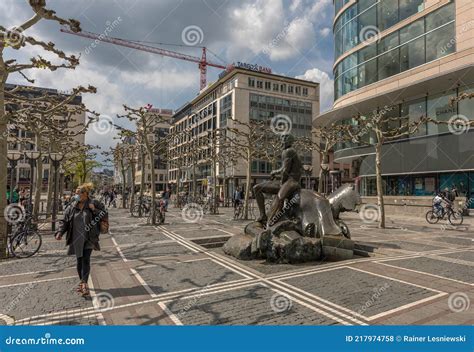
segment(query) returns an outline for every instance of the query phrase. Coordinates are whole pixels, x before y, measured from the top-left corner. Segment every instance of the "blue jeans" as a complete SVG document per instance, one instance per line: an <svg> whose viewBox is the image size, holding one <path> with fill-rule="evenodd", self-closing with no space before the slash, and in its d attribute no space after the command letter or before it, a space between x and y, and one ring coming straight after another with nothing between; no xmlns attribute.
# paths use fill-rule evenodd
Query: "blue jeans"
<svg viewBox="0 0 474 352"><path fill-rule="evenodd" d="M442 205L440 204L435 204L434 207L435 214L438 216L440 216L444 215L444 209Z"/></svg>

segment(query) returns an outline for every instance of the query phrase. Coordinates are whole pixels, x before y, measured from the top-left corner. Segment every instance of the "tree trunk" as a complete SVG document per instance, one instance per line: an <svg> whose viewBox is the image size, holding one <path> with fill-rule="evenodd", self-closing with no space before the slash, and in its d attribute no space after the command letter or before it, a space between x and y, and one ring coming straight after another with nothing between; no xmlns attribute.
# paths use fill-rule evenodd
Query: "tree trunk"
<svg viewBox="0 0 474 352"><path fill-rule="evenodd" d="M318 192L322 194L323 192L323 182L326 175L326 171L320 166L319 174L318 187ZM321 155L321 163L319 164L323 164L326 162L328 154L324 152L322 152Z"/></svg>
<svg viewBox="0 0 474 352"><path fill-rule="evenodd" d="M193 164L193 176L192 180L193 194L193 201L196 202L197 196L197 186L196 173L196 169L195 165L196 163L194 159Z"/></svg>
<svg viewBox="0 0 474 352"><path fill-rule="evenodd" d="M181 166L178 161L177 175L176 182L176 195L178 198L179 200L180 186L180 170Z"/></svg>
<svg viewBox="0 0 474 352"><path fill-rule="evenodd" d="M247 150L247 163L246 184L245 196L244 205L244 219L248 220L249 199L251 178L251 166L252 162L251 157L251 151L250 146Z"/></svg>
<svg viewBox="0 0 474 352"><path fill-rule="evenodd" d="M36 177L35 188L34 199L33 212L35 219L38 219L39 215L40 208L41 196L43 176L43 158L44 157L40 156L37 161L36 172ZM39 139L37 139L37 147L39 151L40 149Z"/></svg>
<svg viewBox="0 0 474 352"><path fill-rule="evenodd" d="M122 208L125 209L126 207L125 188L126 190L126 169L123 161L124 160L120 161L122 177Z"/></svg>
<svg viewBox="0 0 474 352"><path fill-rule="evenodd" d="M218 203L217 188L217 165L215 151L214 149L213 154L212 164L213 180L214 185L213 190L213 200L214 206L212 210L212 214L217 214L217 207ZM215 146L214 144L214 148L216 148Z"/></svg>
<svg viewBox="0 0 474 352"><path fill-rule="evenodd" d="M154 153L152 148L149 149L149 150L151 165L151 211L152 225L156 225L156 199L155 178L155 172Z"/></svg>
<svg viewBox="0 0 474 352"><path fill-rule="evenodd" d="M324 172L322 168L320 167L319 173L318 186L318 192L321 194L323 194L323 178Z"/></svg>
<svg viewBox="0 0 474 352"><path fill-rule="evenodd" d="M379 228L385 228L385 211L384 207L383 188L383 184L381 168L381 161L382 141L379 140L375 146L376 156L376 177L377 199L380 215L379 224Z"/></svg>
<svg viewBox="0 0 474 352"><path fill-rule="evenodd" d="M129 196L130 200L130 209L134 209L133 208L135 204L135 194L134 190L135 186L134 187L135 182L136 172L136 163L135 161L129 164L131 164L131 174L132 172L131 181Z"/></svg>
<svg viewBox="0 0 474 352"><path fill-rule="evenodd" d="M47 199L47 203L46 212L48 217L51 213L52 209L52 192L53 194L54 185L56 181L54 177L54 169L53 164L50 159L50 161L49 165L50 165L48 181Z"/></svg>
<svg viewBox="0 0 474 352"><path fill-rule="evenodd" d="M155 202L156 198L155 183L155 176L154 151L149 142L148 139L147 131L145 129L144 134L145 144L148 156L150 160L151 174L151 204L150 211L151 221L152 225L156 225L156 209Z"/></svg>
<svg viewBox="0 0 474 352"><path fill-rule="evenodd" d="M63 210L62 207L64 191L64 180L65 178L64 173L60 173L59 176L58 189L59 187L58 194L58 199L61 199L60 203L59 201L58 204L58 212L60 209Z"/></svg>
<svg viewBox="0 0 474 352"><path fill-rule="evenodd" d="M139 200L142 201L143 199L144 190L145 184L145 175L146 177L145 170L145 154L143 148L144 147L140 147L141 157L140 155L141 171L140 185L139 194ZM143 207L139 206L139 217L143 216L142 215L142 208Z"/></svg>
<svg viewBox="0 0 474 352"><path fill-rule="evenodd" d="M228 206L227 201L227 193L226 176L226 166L224 163L223 168L223 201L224 207L226 207Z"/></svg>
<svg viewBox="0 0 474 352"><path fill-rule="evenodd" d="M7 160L5 157L7 154L7 138L0 138L0 155L2 156L0 159L0 258L5 258L7 254L6 247L7 249L7 223L5 217L5 209L7 205L7 197L6 193L7 183ZM4 94L5 84L7 77L7 73L5 69L3 58L3 48L0 48L0 136L6 136L8 131L5 113L5 103Z"/></svg>

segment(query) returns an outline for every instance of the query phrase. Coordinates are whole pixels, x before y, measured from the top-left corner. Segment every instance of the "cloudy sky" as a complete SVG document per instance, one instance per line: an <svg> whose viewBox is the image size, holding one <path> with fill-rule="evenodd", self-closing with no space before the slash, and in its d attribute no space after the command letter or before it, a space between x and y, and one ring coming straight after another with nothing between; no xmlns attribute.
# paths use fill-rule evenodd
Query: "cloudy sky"
<svg viewBox="0 0 474 352"><path fill-rule="evenodd" d="M142 42L195 56L200 56L200 45L209 48L208 60L221 64L239 61L259 64L270 67L275 73L321 82L321 111L327 110L332 104L333 86L332 76L333 46L331 26L333 15L332 0L90 0L48 0L47 7L56 11L59 17L79 19L83 31L103 33L107 28L111 29L110 36ZM43 21L24 33L52 42L67 53L81 55L81 64L77 69L52 72L45 70L30 71L28 75L36 80L35 85L63 90L68 90L78 85L92 85L98 88L97 94L84 96L84 100L88 107L104 115L113 117L118 113L122 113L122 103L136 107L151 104L155 107L176 109L195 96L199 89L199 72L196 64L101 42L95 49L90 46L92 40L59 32L58 23ZM8 28L20 24L33 14L26 0L1 0L0 5L0 23ZM93 128L85 138L88 143L101 145L105 149L116 143L110 134L104 135L96 133ZM20 52L6 48L5 59L15 58L22 62L42 52L27 48ZM221 70L210 67L208 71L208 82L215 81ZM11 75L9 82L27 84L20 76Z"/></svg>

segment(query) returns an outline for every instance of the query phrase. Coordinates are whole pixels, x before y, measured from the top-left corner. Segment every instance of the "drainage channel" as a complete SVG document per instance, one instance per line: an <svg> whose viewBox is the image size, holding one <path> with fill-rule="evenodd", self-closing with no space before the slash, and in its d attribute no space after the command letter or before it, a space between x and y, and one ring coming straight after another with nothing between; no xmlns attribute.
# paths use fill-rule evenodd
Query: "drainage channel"
<svg viewBox="0 0 474 352"><path fill-rule="evenodd" d="M218 248L222 247L227 241L231 236L219 236L221 237L216 237L202 238L191 240L194 243L198 245L207 249Z"/></svg>

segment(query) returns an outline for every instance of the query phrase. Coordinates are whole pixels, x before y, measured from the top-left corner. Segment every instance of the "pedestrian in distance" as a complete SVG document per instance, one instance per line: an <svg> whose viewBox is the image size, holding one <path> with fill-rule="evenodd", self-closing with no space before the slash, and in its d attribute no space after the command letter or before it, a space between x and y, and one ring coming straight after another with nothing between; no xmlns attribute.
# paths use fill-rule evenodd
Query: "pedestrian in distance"
<svg viewBox="0 0 474 352"><path fill-rule="evenodd" d="M66 234L66 245L68 248L67 255L76 255L77 265L77 270L80 281L76 291L84 297L90 297L90 293L88 283L91 267L91 255L93 250L100 250L99 239L100 233L108 233L108 214L103 204L98 201L91 198L91 194L93 187L92 183L87 183L78 187L72 201L65 211L59 229L55 234L56 240L61 240L64 234Z"/></svg>

